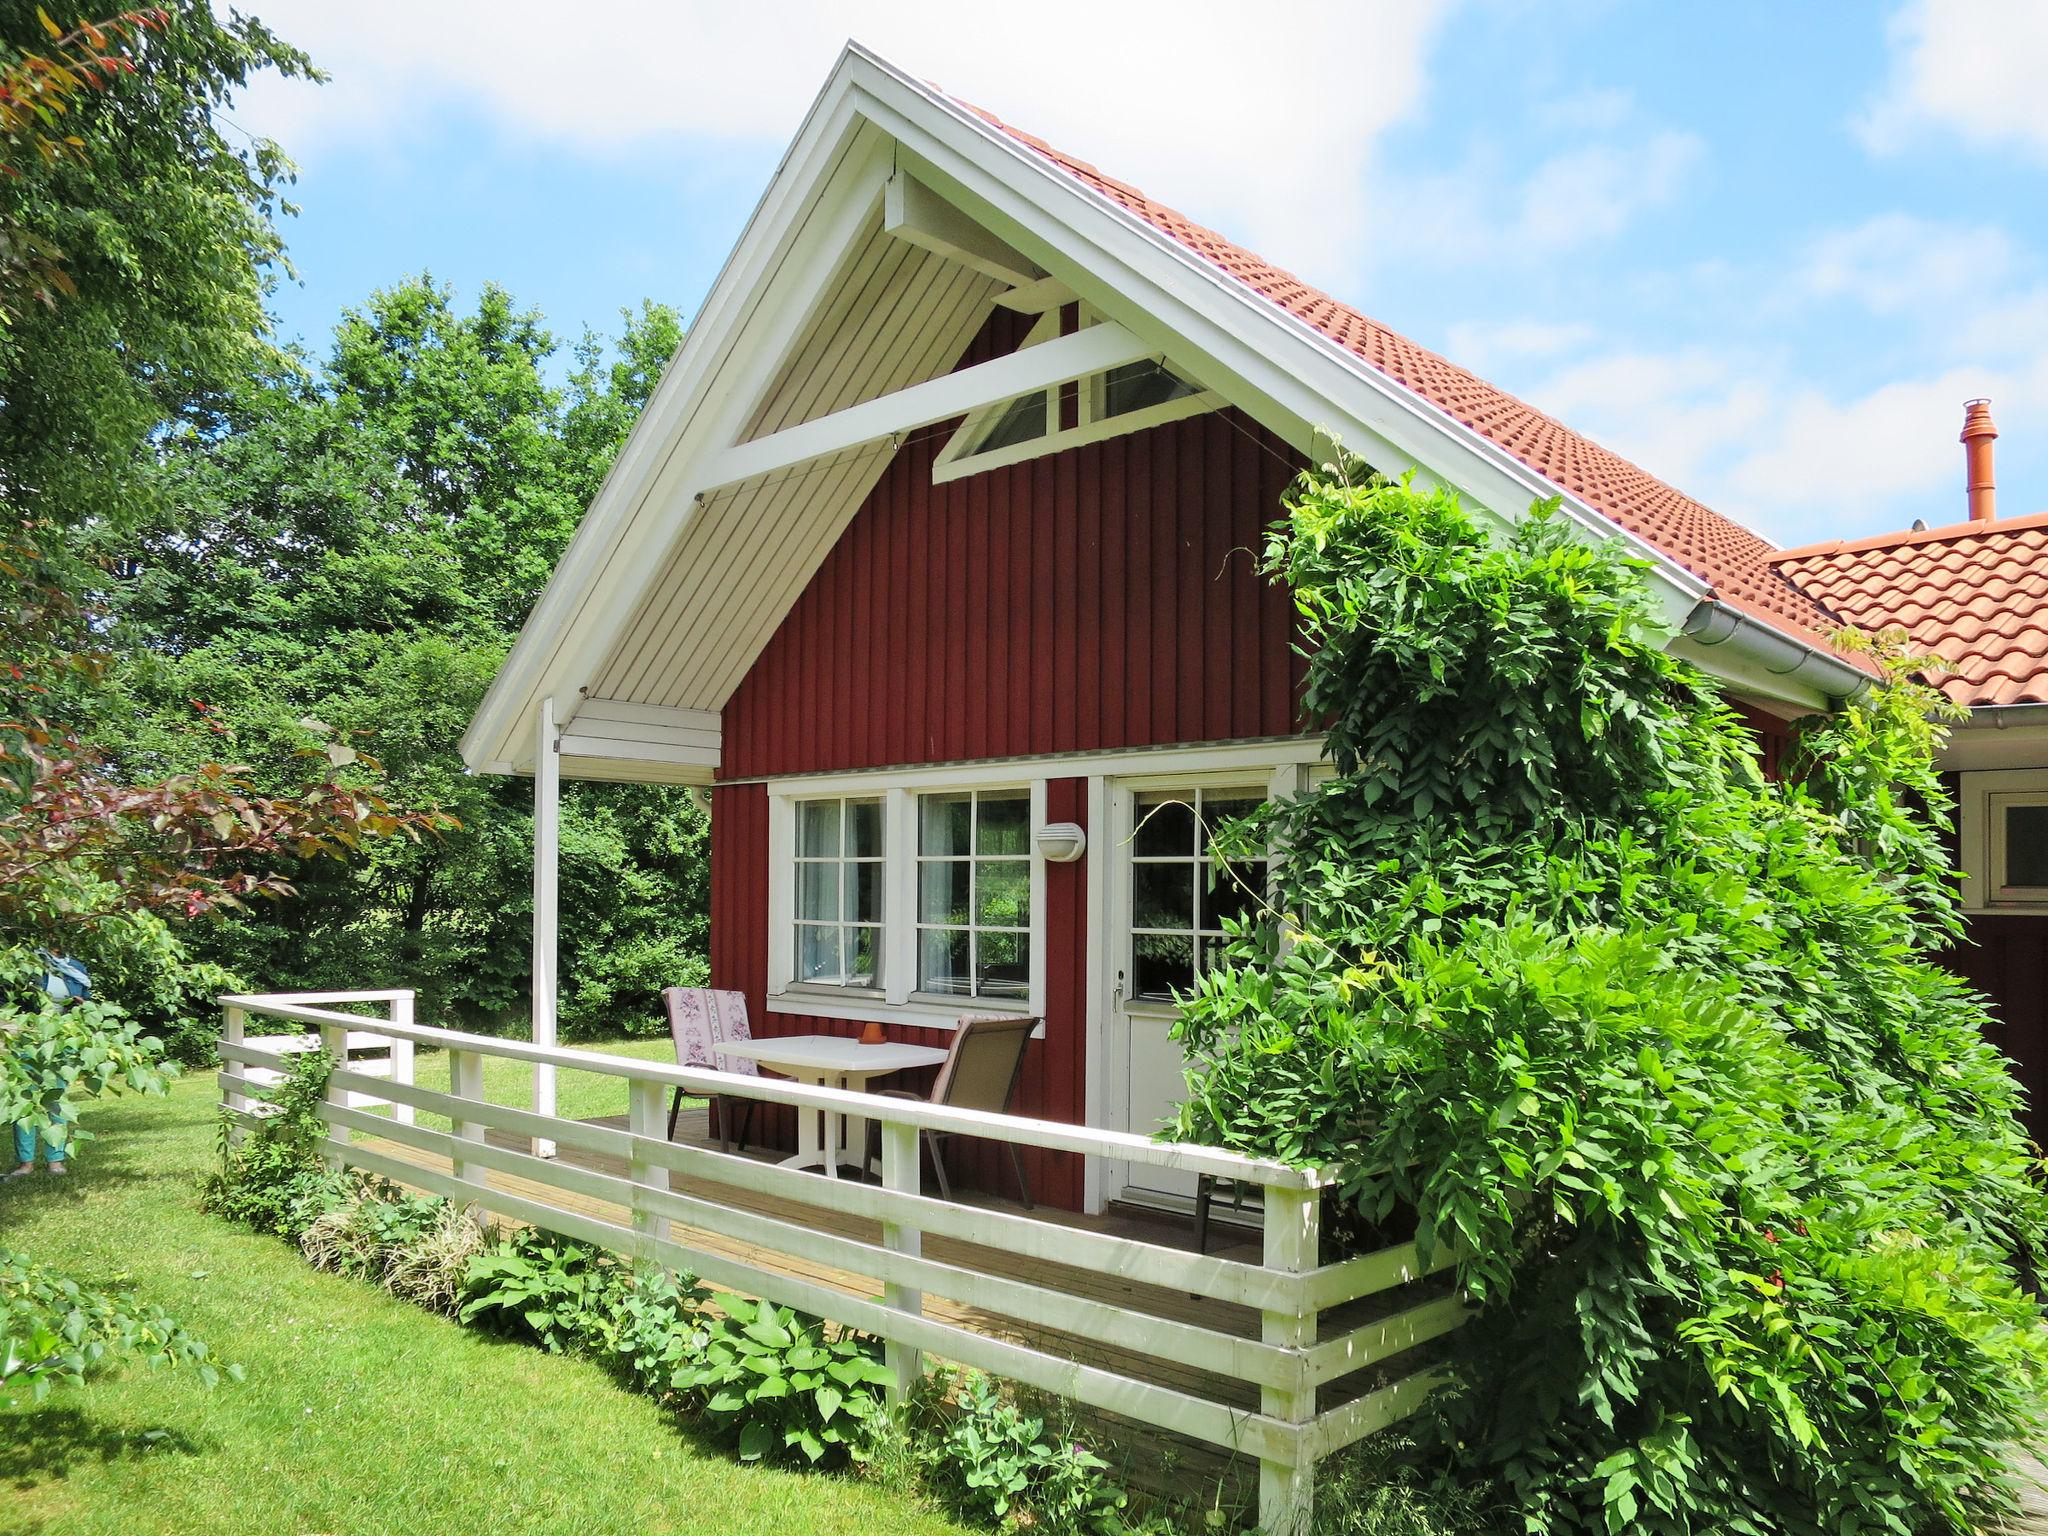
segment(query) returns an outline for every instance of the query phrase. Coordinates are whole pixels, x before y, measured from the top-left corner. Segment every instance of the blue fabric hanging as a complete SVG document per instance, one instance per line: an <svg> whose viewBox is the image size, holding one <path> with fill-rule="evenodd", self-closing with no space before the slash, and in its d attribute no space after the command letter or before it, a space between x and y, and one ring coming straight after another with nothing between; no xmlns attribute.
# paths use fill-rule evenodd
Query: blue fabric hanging
<svg viewBox="0 0 2048 1536"><path fill-rule="evenodd" d="M39 949L37 958L47 968L40 984L50 997L61 1001L84 999L91 997L91 983L88 971L80 962Z"/></svg>

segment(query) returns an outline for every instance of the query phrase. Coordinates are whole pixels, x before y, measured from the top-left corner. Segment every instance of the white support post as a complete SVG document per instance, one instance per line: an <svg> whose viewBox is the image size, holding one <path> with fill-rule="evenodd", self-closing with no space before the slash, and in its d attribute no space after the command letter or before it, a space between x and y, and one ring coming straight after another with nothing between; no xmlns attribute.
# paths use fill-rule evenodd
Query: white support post
<svg viewBox="0 0 2048 1536"><path fill-rule="evenodd" d="M1287 1387L1264 1386L1261 1390L1262 1413L1308 1430L1315 1417L1316 1392L1306 1353L1317 1342L1318 1310L1303 1290L1300 1305L1286 1310L1262 1310L1261 1341L1298 1352L1294 1383ZM1320 1192L1268 1187L1264 1191L1264 1268L1299 1275L1315 1268L1319 1258ZM1312 1520L1315 1458L1305 1445L1294 1461L1286 1463L1261 1459L1259 1489L1259 1526L1264 1536L1308 1536Z"/></svg>
<svg viewBox="0 0 2048 1536"><path fill-rule="evenodd" d="M636 1232L647 1238L660 1239L669 1236L669 1221L663 1214L642 1208L639 1197L642 1190L667 1191L670 1185L669 1169L643 1159L637 1146L629 1164L629 1175L634 1187L633 1225ZM636 1079L629 1082L629 1130L634 1136L666 1141L664 1087L661 1083Z"/></svg>
<svg viewBox="0 0 2048 1536"><path fill-rule="evenodd" d="M447 1053L450 1070L450 1094L457 1099L479 1102L483 1100L483 1056L475 1051L452 1047ZM488 1168L458 1156L452 1160L452 1175L459 1180L489 1184ZM485 1140L486 1128L481 1122L453 1116L452 1134L461 1140L480 1143Z"/></svg>
<svg viewBox="0 0 2048 1536"><path fill-rule="evenodd" d="M921 1193L920 1137L916 1126L882 1121L879 1126L882 1152L882 1181L885 1188L914 1195ZM922 1375L922 1361L919 1349L891 1341L885 1343L885 1362L895 1381L888 1389L890 1401L900 1403L914 1390ZM921 1253L921 1231L900 1221L883 1221L883 1245L891 1251L916 1256ZM898 1283L884 1282L883 1305L915 1316L922 1313L922 1291Z"/></svg>
<svg viewBox="0 0 2048 1536"><path fill-rule="evenodd" d="M344 1024L322 1023L319 1027L321 1048L330 1057L334 1070L346 1069L348 1063L348 1029ZM322 1093L323 1102L330 1107L346 1107L347 1092L335 1086L331 1073ZM344 1172L345 1161L338 1152L324 1147L320 1155L322 1163L331 1173ZM346 1142L351 1134L346 1127L330 1123L327 1128L328 1138Z"/></svg>
<svg viewBox="0 0 2048 1536"><path fill-rule="evenodd" d="M559 759L554 699L543 699L538 713L534 778L534 852L531 1023L533 1042L551 1048L557 1043L557 925L559 834ZM532 1107L537 1115L552 1117L555 1113L555 1066L550 1063L535 1063ZM545 1158L557 1155L553 1139L534 1138L534 1154Z"/></svg>
<svg viewBox="0 0 2048 1536"><path fill-rule="evenodd" d="M392 1082L410 1087L415 1081L415 1043L409 1039L392 1038L389 1043L389 1067ZM414 994L408 991L392 998L390 1019L394 1023L408 1028L414 1024ZM394 1101L390 1107L394 1122L410 1125L415 1123L415 1108L410 1104Z"/></svg>
<svg viewBox="0 0 2048 1536"><path fill-rule="evenodd" d="M225 1043L239 1045L244 1042L246 1031L246 1013L242 1008L230 1005L224 1008L222 1039ZM249 1101L245 1092L231 1085L225 1092L224 1103L229 1109L242 1113L249 1112ZM222 1060L222 1068L232 1085L246 1081L244 1064ZM231 1120L226 1131L230 1146L239 1143L244 1134L243 1127Z"/></svg>

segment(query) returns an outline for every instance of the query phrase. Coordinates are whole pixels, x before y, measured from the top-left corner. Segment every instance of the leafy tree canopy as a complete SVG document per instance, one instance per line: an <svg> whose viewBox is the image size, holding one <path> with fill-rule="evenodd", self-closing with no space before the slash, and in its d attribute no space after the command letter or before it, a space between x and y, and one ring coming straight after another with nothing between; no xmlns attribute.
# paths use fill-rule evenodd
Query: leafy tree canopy
<svg viewBox="0 0 2048 1536"><path fill-rule="evenodd" d="M1533 1532L1788 1533L1970 1531L2006 1500L2005 1447L2030 1431L2048 1368L2039 1316L2018 1277L2041 1254L2045 1208L2007 1065L1986 1038L1984 1005L1936 962L1958 925L1938 828L1948 804L1931 766L1930 694L1889 651L1886 681L1807 734L1797 780L1765 782L1751 741L1705 678L1667 653L1637 564L1580 543L1542 506L1507 540L1492 543L1451 497L1328 470L1303 477L1268 545L1266 567L1293 588L1310 654L1305 707L1329 726L1334 777L1225 837L1225 857L1284 846L1274 910L1185 1001L1179 1026L1193 1062L1180 1129L1189 1138L1345 1168L1338 1226L1468 1249L1459 1276L1483 1307L1449 1342L1458 1383L1439 1402L1440 1441L1453 1477L1488 1482Z"/></svg>
<svg viewBox="0 0 2048 1536"><path fill-rule="evenodd" d="M308 713L341 733L368 732L396 795L448 807L463 829L418 845L382 844L354 867L299 871L297 902L203 934L205 954L264 985L362 985L368 977L400 978L477 1023L519 1013L527 992L531 811L526 782L465 775L455 748L469 717L682 333L674 312L653 303L628 316L614 344L583 337L561 386L548 378L555 345L538 316L491 287L464 313L445 287L421 276L378 293L342 318L325 358L294 352L164 438L159 507L122 550L114 641L147 664L133 671L107 741L132 767L180 764L194 749L195 714L230 735L261 776L285 773ZM655 1026L654 990L703 975L705 822L682 790L570 786L563 799L564 1026Z"/></svg>

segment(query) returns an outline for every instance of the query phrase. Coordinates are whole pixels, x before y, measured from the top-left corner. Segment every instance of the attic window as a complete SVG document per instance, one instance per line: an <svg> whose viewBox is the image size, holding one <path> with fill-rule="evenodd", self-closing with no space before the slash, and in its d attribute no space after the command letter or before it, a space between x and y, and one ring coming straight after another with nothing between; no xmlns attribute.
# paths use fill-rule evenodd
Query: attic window
<svg viewBox="0 0 2048 1536"><path fill-rule="evenodd" d="M1048 419L1048 397L1043 391L1016 398L997 416L975 443L972 454L979 455L1033 441L1046 436Z"/></svg>
<svg viewBox="0 0 2048 1536"><path fill-rule="evenodd" d="M1111 369L1100 380L1100 406L1097 414L1102 418L1120 417L1195 395L1198 389L1157 361L1148 359Z"/></svg>
<svg viewBox="0 0 2048 1536"><path fill-rule="evenodd" d="M1063 384L1021 396L968 415L933 463L933 482L941 483L1173 421L1219 407L1223 402L1157 359L1143 359L1078 380L1079 388ZM1021 345L1032 346L1062 334L1059 312L1049 310L1033 327ZM1094 323L1097 317L1083 310L1082 326Z"/></svg>

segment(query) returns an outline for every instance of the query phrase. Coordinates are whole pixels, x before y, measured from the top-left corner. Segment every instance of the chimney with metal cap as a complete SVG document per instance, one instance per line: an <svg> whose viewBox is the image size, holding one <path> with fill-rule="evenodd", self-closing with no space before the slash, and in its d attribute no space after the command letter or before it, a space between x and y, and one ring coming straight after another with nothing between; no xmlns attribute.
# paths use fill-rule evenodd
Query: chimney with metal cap
<svg viewBox="0 0 2048 1536"><path fill-rule="evenodd" d="M1990 521L1995 519L1995 495L1993 465L1993 445L1998 433L1990 414L1988 399L1979 398L1966 401L1966 413L1960 439L1965 448L1969 515L1971 521Z"/></svg>

